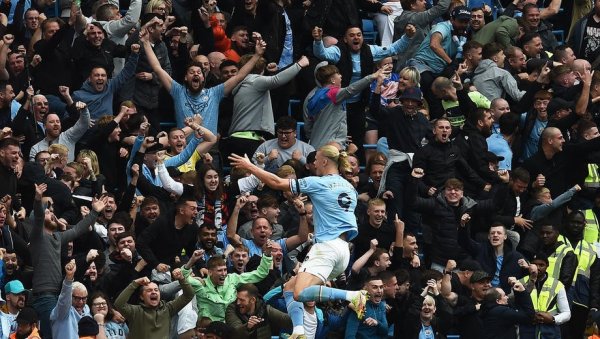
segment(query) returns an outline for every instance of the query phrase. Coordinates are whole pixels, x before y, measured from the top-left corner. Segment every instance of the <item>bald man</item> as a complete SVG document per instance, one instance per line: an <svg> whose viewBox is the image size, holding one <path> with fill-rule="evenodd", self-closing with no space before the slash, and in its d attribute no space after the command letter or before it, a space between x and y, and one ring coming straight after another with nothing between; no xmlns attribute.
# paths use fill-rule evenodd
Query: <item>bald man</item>
<svg viewBox="0 0 600 339"><path fill-rule="evenodd" d="M524 166L530 173L532 182L531 187L535 189L545 187L549 189L553 198L563 193L577 183L582 184L587 174L587 163L595 161L591 155L594 152L600 150L600 138L595 138L590 140L577 143L566 143L561 131L557 128L553 127L547 127L542 133L540 140L541 145L540 150L531 157L525 161Z"/></svg>
<svg viewBox="0 0 600 339"><path fill-rule="evenodd" d="M501 98L497 98L491 101L490 110L492 114L492 117L494 121L492 125L492 134L500 134L499 121L501 116L511 111L509 104L505 99Z"/></svg>
<svg viewBox="0 0 600 339"><path fill-rule="evenodd" d="M222 82L220 70L220 66L223 61L227 59L223 53L219 52L210 52L207 56L209 63L210 68L209 72L206 76L206 87L208 88L216 85Z"/></svg>

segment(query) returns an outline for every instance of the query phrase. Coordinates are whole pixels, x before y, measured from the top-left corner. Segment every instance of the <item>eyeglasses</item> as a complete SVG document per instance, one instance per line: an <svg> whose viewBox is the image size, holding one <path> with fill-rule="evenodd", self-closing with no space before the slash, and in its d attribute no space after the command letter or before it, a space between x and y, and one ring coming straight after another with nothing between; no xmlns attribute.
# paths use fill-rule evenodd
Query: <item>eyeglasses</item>
<svg viewBox="0 0 600 339"><path fill-rule="evenodd" d="M277 134L281 136L288 136L296 132L292 130L290 131L279 131L281 130L277 131Z"/></svg>
<svg viewBox="0 0 600 339"><path fill-rule="evenodd" d="M105 307L107 306L107 302L97 302L99 303L94 303L91 305L98 307Z"/></svg>
<svg viewBox="0 0 600 339"><path fill-rule="evenodd" d="M73 296L75 295L72 296L75 301L80 301L85 302L87 300L87 296L79 297L81 296Z"/></svg>

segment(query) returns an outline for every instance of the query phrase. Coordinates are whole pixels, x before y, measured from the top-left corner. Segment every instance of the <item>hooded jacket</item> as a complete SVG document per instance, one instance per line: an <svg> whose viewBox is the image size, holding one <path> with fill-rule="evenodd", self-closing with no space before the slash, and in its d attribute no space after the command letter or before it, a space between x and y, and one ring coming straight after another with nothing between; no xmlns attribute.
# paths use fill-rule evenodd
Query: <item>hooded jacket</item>
<svg viewBox="0 0 600 339"><path fill-rule="evenodd" d="M507 71L497 66L495 62L489 59L482 60L474 71L473 82L478 91L491 101L497 98L505 97L506 94L515 101L519 101L525 93L525 91L519 91L517 82L513 76Z"/></svg>
<svg viewBox="0 0 600 339"><path fill-rule="evenodd" d="M495 20L487 24L473 35L472 38L483 45L493 42L499 43L503 49L516 45L516 42L519 35L519 27L516 19L504 15L499 17Z"/></svg>
<svg viewBox="0 0 600 339"><path fill-rule="evenodd" d="M86 80L81 89L74 92L73 97L74 102L81 101L86 103L92 119L96 119L106 115L113 115L113 97L125 83L128 79L133 77L135 72L139 56L139 53L132 53L129 57L122 71L113 79L108 79L102 92L97 92L89 80Z"/></svg>
<svg viewBox="0 0 600 339"><path fill-rule="evenodd" d="M265 320L258 324L250 330L246 327L250 316L240 313L235 302L228 305L225 317L226 323L234 328L234 337L240 339L248 339L252 338L261 339L270 339L273 333L277 334L282 330L288 330L292 329L292 323L290 317L286 314L266 304L261 300L257 298L255 306L255 312L253 315Z"/></svg>

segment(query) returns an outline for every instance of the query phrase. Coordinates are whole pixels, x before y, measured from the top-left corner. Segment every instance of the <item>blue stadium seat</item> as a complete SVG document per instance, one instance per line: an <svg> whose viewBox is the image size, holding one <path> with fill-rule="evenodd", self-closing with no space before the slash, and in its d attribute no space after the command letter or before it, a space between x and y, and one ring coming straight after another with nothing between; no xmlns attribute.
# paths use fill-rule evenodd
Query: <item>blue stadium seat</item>
<svg viewBox="0 0 600 339"><path fill-rule="evenodd" d="M460 339L460 335L447 335L447 337L445 338L450 339Z"/></svg>
<svg viewBox="0 0 600 339"><path fill-rule="evenodd" d="M369 44L376 44L377 39L378 35L374 21L369 19L363 19L362 22L363 37L365 42Z"/></svg>
<svg viewBox="0 0 600 339"><path fill-rule="evenodd" d="M556 38L559 44L559 45L563 45L565 42L565 31L563 30L554 30L552 31Z"/></svg>
<svg viewBox="0 0 600 339"><path fill-rule="evenodd" d="M301 106L302 105L302 101L297 99L290 99L288 105L288 116L294 116L294 110L295 110L297 106Z"/></svg>
<svg viewBox="0 0 600 339"><path fill-rule="evenodd" d="M306 142L308 142L308 140L306 140L304 135L303 132L304 126L304 122L297 122L297 134L296 138L299 140Z"/></svg>

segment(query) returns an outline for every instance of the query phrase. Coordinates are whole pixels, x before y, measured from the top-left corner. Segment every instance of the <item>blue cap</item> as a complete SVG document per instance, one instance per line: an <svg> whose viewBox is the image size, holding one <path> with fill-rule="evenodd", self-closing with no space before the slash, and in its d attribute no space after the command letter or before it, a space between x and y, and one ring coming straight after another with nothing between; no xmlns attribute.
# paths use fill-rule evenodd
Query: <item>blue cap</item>
<svg viewBox="0 0 600 339"><path fill-rule="evenodd" d="M421 102L422 102L422 93L419 87L407 87L403 92L398 98L399 100L408 99L415 100Z"/></svg>
<svg viewBox="0 0 600 339"><path fill-rule="evenodd" d="M18 294L22 293L26 290L25 289L22 283L18 280L12 280L5 285L5 293L8 294Z"/></svg>

